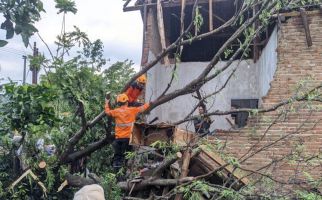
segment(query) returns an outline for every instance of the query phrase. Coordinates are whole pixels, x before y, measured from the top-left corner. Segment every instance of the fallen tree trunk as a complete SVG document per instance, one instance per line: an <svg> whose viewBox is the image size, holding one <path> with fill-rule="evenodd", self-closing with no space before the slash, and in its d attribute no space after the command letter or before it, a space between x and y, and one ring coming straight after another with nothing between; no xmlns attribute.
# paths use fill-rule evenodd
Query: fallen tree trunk
<svg viewBox="0 0 322 200"><path fill-rule="evenodd" d="M181 172L180 179L184 178L188 175L189 171L189 166L191 158L191 156L192 152L190 148L188 147L186 151L184 153L182 167ZM178 194L175 196L175 200L181 200L182 198L182 194Z"/></svg>
<svg viewBox="0 0 322 200"><path fill-rule="evenodd" d="M86 185L97 184L99 184L99 181L97 180L95 180L91 178L86 178L79 176L68 174L69 175L65 175L67 176L65 177L67 181L69 186L78 187L82 187Z"/></svg>
<svg viewBox="0 0 322 200"><path fill-rule="evenodd" d="M175 156L166 160L153 172L152 177L159 176L162 172L165 169L175 162L180 158L182 157L182 155L179 151Z"/></svg>
<svg viewBox="0 0 322 200"><path fill-rule="evenodd" d="M156 179L150 178L150 179L134 181L124 182L119 182L118 185L123 191L130 191L130 190L134 191L141 190L149 186L173 186L188 182L190 182L194 180L194 177L184 177L186 178L178 179ZM141 182L138 182L139 181Z"/></svg>

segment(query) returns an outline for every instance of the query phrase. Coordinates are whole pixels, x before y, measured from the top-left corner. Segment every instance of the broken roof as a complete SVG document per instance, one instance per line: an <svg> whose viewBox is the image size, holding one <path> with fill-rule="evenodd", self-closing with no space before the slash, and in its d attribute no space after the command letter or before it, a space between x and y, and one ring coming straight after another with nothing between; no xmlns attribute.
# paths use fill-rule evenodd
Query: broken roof
<svg viewBox="0 0 322 200"><path fill-rule="evenodd" d="M139 10L143 8L145 6L150 7L157 6L157 0L127 0L123 6L123 10L124 12L131 11ZM182 2L181 0L160 0L161 3L163 7L174 7L181 6ZM186 0L185 3L186 5L190 5L194 4L195 0ZM201 4L209 3L209 0L199 0L198 3ZM230 1L232 0L213 0L213 2L223 2ZM132 1L133 3L134 1L134 5L130 5Z"/></svg>

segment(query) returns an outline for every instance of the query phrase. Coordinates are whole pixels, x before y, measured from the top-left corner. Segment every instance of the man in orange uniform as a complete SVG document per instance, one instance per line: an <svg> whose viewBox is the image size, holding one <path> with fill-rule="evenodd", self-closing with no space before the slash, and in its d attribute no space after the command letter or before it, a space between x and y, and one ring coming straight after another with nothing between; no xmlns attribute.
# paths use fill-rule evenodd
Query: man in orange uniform
<svg viewBox="0 0 322 200"><path fill-rule="evenodd" d="M131 84L129 88L125 92L129 99L129 106L132 107L137 107L143 105L142 103L137 102L138 97L140 96L145 86L146 82L146 77L145 75L141 75L135 82Z"/></svg>
<svg viewBox="0 0 322 200"><path fill-rule="evenodd" d="M128 107L128 103L129 99L127 95L123 93L117 96L117 102L120 107L113 110L110 109L109 104L109 99L106 99L105 106L105 113L111 117L115 118L115 140L113 143L114 152L113 165L114 169L119 169L123 165L124 161L124 153L131 150L129 143L130 136L131 136L135 120L137 114L144 111L149 107L149 103L144 104L143 106L137 107Z"/></svg>

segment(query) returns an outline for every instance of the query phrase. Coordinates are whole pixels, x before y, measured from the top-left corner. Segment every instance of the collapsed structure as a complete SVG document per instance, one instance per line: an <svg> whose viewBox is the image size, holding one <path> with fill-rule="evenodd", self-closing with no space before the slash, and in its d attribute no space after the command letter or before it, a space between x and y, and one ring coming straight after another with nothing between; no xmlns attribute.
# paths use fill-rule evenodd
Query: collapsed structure
<svg viewBox="0 0 322 200"><path fill-rule="evenodd" d="M320 91L322 76L322 12L321 5L316 5L311 7L288 10L274 16L275 22L270 24L264 32L256 37L252 43L249 54L241 60L237 59L232 63L230 68L211 81L205 84L201 89L204 93L208 94L225 86L213 99L207 99L209 112L218 110L223 111L239 108L248 108L253 109L254 113L236 113L233 118L229 115L212 117L215 121L212 125L212 129L217 129L216 138L224 143L225 151L235 156L239 161L243 176L235 175L233 170L225 175L234 174L239 182L245 177L251 177L256 181L256 175L268 174L271 178L279 184L276 191L283 191L297 186L304 187L310 187L307 180L308 176L314 179L318 179L322 176L321 149L322 142L321 101L312 101L307 104L295 103L281 107L276 105L286 101L301 101L300 96L303 92L314 88ZM192 19L192 14L193 1L160 0L156 1L136 1L133 6L129 0L124 4L124 11L141 10L143 22L143 37L142 66L144 66L178 38L182 32L182 27L186 28ZM160 96L167 87L171 79L174 67L178 78L168 91L174 91L184 86L199 75L222 45L235 31L231 28L207 38L184 46L180 55L180 63L176 62L177 55L175 51L171 52L147 72L148 78L145 96L145 100L154 99ZM233 16L236 9L240 6L229 0L199 0L200 10L203 20L203 24L200 29L200 33L208 32L222 25ZM186 117L199 100L190 95L184 95L158 107L152 111L150 115L151 119L157 117L163 122L174 123ZM192 159L190 165L190 172L197 176L222 166L226 166L226 161L219 164L222 160L214 151L208 152L202 150L198 157ZM155 134L151 133L150 137L157 136L153 140L169 141L169 133L175 143L178 131L172 133L166 132ZM185 136L194 129L192 123L183 123L173 130L183 130ZM142 139L136 131L134 144L145 145L151 144L148 138ZM216 69L220 70L230 57L226 55L216 64ZM182 7L185 7L183 24L179 21L182 14ZM236 51L238 44L232 46L231 51ZM225 84L234 69L234 76ZM260 110L269 110L270 112L256 113ZM251 180L247 180L241 183L246 184ZM240 37L241 42L246 38ZM184 165L183 158L180 165Z"/></svg>

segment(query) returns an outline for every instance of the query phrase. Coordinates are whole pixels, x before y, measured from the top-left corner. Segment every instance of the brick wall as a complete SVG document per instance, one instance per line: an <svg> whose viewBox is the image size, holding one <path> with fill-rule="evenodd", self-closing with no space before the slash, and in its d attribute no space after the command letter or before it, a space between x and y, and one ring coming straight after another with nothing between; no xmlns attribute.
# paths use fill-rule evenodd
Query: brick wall
<svg viewBox="0 0 322 200"><path fill-rule="evenodd" d="M260 171L264 173L272 174L273 178L280 181L297 182L306 179L303 171L307 172L315 178L322 178L322 159L321 155L322 149L322 103L311 102L308 106L308 102L301 102L285 106L273 112L259 115L252 117L249 121L249 125L238 133L218 133L218 137L226 142L227 151L239 158L245 155L255 154L241 164L242 166L253 170L258 170L272 163L269 168L266 168ZM282 24L279 31L278 48L278 63L277 70L274 76L269 93L263 99L262 108L269 108L284 99L286 99L295 94L307 91L311 88L322 83L322 15L315 14L308 17L313 44L310 48L307 46L303 23L300 17L292 17ZM320 159L312 159L308 162L304 161L313 156L318 155L320 151ZM283 190L290 187L289 186L278 186Z"/></svg>

